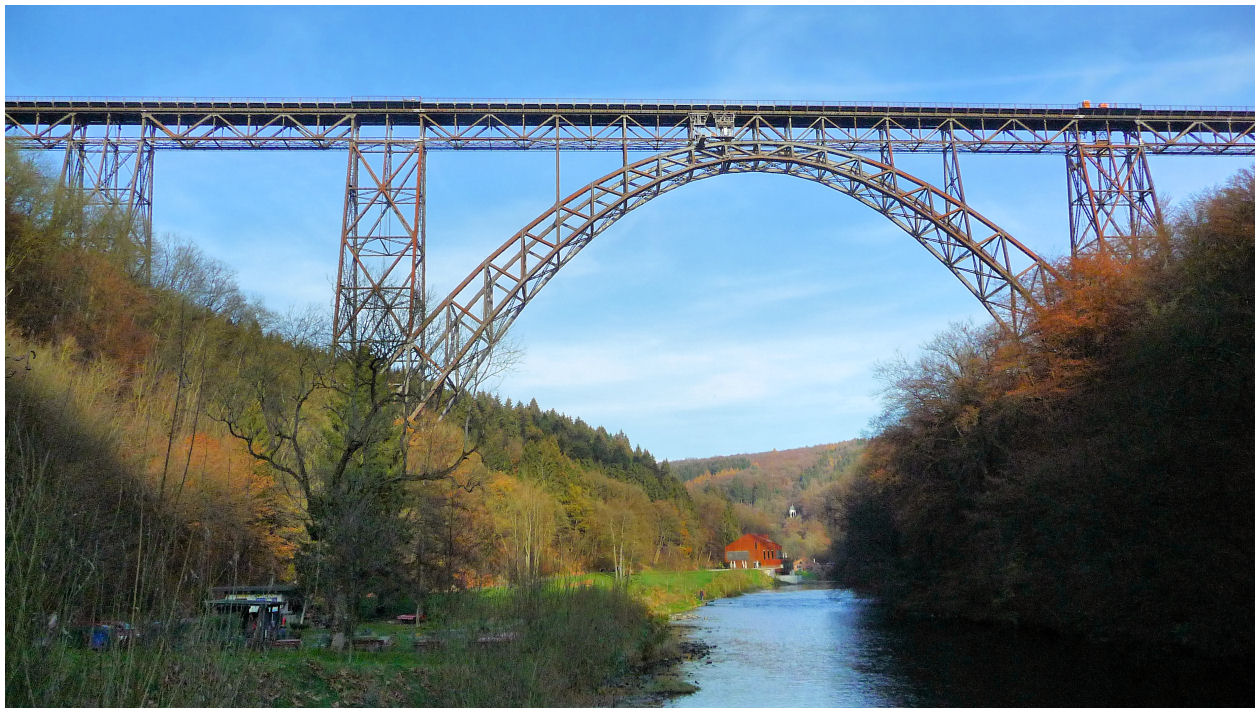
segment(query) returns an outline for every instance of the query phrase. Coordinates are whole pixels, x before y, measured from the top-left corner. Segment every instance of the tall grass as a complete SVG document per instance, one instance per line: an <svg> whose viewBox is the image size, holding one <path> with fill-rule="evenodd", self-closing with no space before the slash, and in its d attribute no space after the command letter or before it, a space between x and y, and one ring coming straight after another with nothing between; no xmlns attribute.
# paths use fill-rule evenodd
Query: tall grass
<svg viewBox="0 0 1260 713"><path fill-rule="evenodd" d="M714 599L736 596L747 592L774 586L774 580L758 570L682 570L678 571L646 571L632 576L621 585L630 596L644 604L650 613L656 616L667 616L692 609ZM618 581L608 574L569 575L556 580L570 585L609 588L618 587Z"/></svg>
<svg viewBox="0 0 1260 713"><path fill-rule="evenodd" d="M230 701L212 705L438 707L604 706L615 701L612 686L647 665L664 639L665 626L622 588L582 587L553 583L511 589L443 594L426 602L430 620L424 627L425 636L442 642L441 649L414 650L406 628L384 623L366 624L365 631L396 634L396 645L387 651L343 653L307 647L295 652L236 652L228 662L239 679ZM493 643L478 642L479 638L495 634L513 634Z"/></svg>
<svg viewBox="0 0 1260 713"><path fill-rule="evenodd" d="M60 350L34 349L10 332L7 336L5 423L5 568L6 704L18 706L86 706L205 705L234 699L223 655L198 626L185 626L177 640L161 629L147 630L146 622L161 621L166 629L188 613L180 608L198 600L204 590L188 560L188 543L137 474L144 469L122 449L127 425L114 418L120 379L105 363L75 364L72 345ZM144 634L139 645L98 652L86 648L92 623L104 621L129 621ZM216 682L212 700L206 697L206 682Z"/></svg>
<svg viewBox="0 0 1260 713"><path fill-rule="evenodd" d="M337 657L326 653L314 653L319 665L300 672L287 663L289 673L308 682L282 704L303 705L302 701L317 701L320 706L366 699L381 705L427 705L463 707L608 705L615 702L615 686L672 653L667 616L697 606L702 602L771 586L773 581L758 571L643 572L621 582L607 574L573 575L516 588L501 588L431 595L424 605L429 618L423 636L442 642L442 649L419 654L411 651L412 627L386 623L365 624L365 632L394 635L399 643L394 652ZM477 637L511 632L518 638L494 644L477 644ZM358 681L359 688L336 694L328 681Z"/></svg>
<svg viewBox="0 0 1260 713"><path fill-rule="evenodd" d="M632 578L629 589L630 593L644 602L654 613L669 615L688 610L713 599L734 596L748 592L774 586L774 580L760 571L752 570L700 570L695 571L661 572L645 572Z"/></svg>
<svg viewBox="0 0 1260 713"><path fill-rule="evenodd" d="M587 587L564 582L549 582L509 589L464 592L431 599L426 609L430 614L429 634L444 641L442 651L425 656L428 699L435 705L465 707L580 705L598 705L601 689L646 665L663 639L663 624L622 587ZM479 637L507 634L516 637L497 643L477 643Z"/></svg>
<svg viewBox="0 0 1260 713"><path fill-rule="evenodd" d="M643 605L621 590L577 587L549 584L522 588L499 600L487 600L488 607L467 623L486 622L486 628L520 632L519 638L504 644L484 645L472 643L462 664L447 656L448 667L438 668L449 690L434 692L441 704L459 706L495 706L592 705L600 688L641 667L661 638L659 628Z"/></svg>

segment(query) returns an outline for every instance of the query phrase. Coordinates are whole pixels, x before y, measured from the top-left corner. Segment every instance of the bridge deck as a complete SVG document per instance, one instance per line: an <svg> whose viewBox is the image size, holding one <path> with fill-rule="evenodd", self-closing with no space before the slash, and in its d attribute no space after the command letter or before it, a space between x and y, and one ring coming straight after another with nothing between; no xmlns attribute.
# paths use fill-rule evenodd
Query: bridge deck
<svg viewBox="0 0 1260 713"><path fill-rule="evenodd" d="M781 140L812 141L868 150L887 140L900 151L940 149L943 131L963 150L1017 152L1062 151L1080 131L1138 135L1148 150L1164 153L1254 154L1254 108L1143 107L1139 105L1073 106L878 104L807 102L663 102L611 100L488 100L393 98L311 99L170 99L13 97L6 99L6 136L33 148L58 148L73 127L79 127L81 139L103 136L99 127L112 126L119 138L138 138L141 125L156 127L152 139L159 148L341 148L356 130L355 140L384 138L383 126L399 127L394 138L417 137L421 125L427 147L528 149L565 148L616 150L673 148L692 138L694 115L704 115L704 131L712 133L719 114L734 122L727 136L739 140Z"/></svg>
<svg viewBox="0 0 1260 713"><path fill-rule="evenodd" d="M236 120L267 114L310 118L332 115L353 115L364 125L382 125L387 116L397 123L417 124L421 114L436 124L457 125L489 113L513 120L560 116L563 122L586 122L593 116L605 119L627 115L633 118L651 117L666 125L685 120L692 112L730 112L739 115L757 115L776 126L785 126L789 117L809 121L822 117L875 128L885 118L900 124L926 118L934 122L948 118L967 126L979 126L982 120L1030 119L1067 124L1079 118L1091 123L1109 121L1117 128L1125 122L1151 121L1184 123L1207 122L1224 129L1233 123L1255 121L1254 107L1213 108L1127 105L1096 106L987 104L966 105L775 102L639 102L600 100L552 100L548 101L409 99L402 98L333 100L239 99L190 100L79 98L56 99L6 98L6 114L19 123L34 123L38 114L73 113L84 123L139 122L145 114L169 121L186 114L215 114Z"/></svg>

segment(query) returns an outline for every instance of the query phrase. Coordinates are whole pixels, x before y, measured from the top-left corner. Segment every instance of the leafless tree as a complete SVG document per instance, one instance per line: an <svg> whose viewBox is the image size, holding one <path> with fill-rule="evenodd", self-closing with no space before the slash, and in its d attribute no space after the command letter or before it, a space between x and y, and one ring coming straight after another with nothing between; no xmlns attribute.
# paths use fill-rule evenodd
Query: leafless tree
<svg viewBox="0 0 1260 713"><path fill-rule="evenodd" d="M425 378L423 369L398 369L392 361L409 337L401 334L378 336L372 344L335 353L314 346L321 335L330 334L326 321L310 313L287 320L278 334L263 339L256 349L239 355L238 367L248 390L218 394L211 415L244 443L250 455L272 468L294 501L308 539L302 551L307 571L318 571L320 582L327 582L335 620L345 637L352 637L365 585L397 569L395 560L406 534L406 484L450 478L476 450L474 406L463 412L462 442L455 448L438 448L429 437L442 413L421 410L421 418L409 418ZM484 358L470 382L474 388L502 368L501 362Z"/></svg>

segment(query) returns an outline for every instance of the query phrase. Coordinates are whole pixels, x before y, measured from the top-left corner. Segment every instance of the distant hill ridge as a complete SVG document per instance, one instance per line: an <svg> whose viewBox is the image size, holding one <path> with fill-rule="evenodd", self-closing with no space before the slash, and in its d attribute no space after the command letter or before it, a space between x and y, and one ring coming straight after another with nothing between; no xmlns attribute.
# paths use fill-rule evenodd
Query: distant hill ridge
<svg viewBox="0 0 1260 713"><path fill-rule="evenodd" d="M671 472L684 481L699 511L714 513L709 517L721 523L728 542L742 533L767 534L794 557L823 557L831 545L824 521L827 516L826 504L850 480L865 444L863 438L784 450L685 460L669 464Z"/></svg>
<svg viewBox="0 0 1260 713"><path fill-rule="evenodd" d="M820 462L824 455L834 452L839 456L857 452L865 442L863 438L783 450L685 459L668 463L672 471L684 483L705 475L721 475L756 469L762 474L769 477L797 477Z"/></svg>

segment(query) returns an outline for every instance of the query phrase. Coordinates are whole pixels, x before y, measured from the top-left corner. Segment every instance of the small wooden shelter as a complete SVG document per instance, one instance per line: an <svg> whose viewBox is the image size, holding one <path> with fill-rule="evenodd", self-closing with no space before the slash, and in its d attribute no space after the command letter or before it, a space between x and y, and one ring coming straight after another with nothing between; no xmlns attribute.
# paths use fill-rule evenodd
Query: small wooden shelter
<svg viewBox="0 0 1260 713"><path fill-rule="evenodd" d="M221 586L211 588L211 599L205 603L212 612L240 616L241 630L248 638L275 639L288 626L301 618L302 594L296 585L264 585L260 586Z"/></svg>

